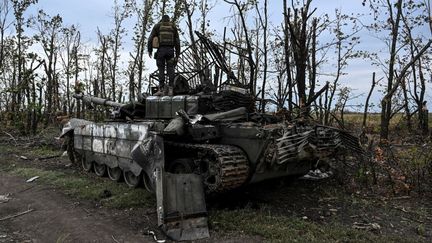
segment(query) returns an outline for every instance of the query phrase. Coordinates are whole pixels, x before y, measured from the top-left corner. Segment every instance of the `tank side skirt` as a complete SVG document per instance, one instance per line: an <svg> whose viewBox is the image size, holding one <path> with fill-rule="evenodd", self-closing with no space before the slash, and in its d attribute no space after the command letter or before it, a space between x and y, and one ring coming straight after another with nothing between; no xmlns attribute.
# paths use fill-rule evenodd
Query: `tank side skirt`
<svg viewBox="0 0 432 243"><path fill-rule="evenodd" d="M131 157L130 152L135 145L141 141L146 136L149 126L148 124L90 124L84 127L79 127L74 130L74 148L77 153L83 155L83 159L98 163L99 164L105 164L111 168L118 167L125 171L131 171L136 176L140 175L142 169Z"/></svg>

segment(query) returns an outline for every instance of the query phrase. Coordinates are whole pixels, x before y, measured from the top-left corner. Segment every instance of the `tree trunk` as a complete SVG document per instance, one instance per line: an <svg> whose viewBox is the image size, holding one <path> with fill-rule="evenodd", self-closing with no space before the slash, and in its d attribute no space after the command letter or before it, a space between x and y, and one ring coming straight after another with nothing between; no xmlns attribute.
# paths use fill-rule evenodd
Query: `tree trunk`
<svg viewBox="0 0 432 243"><path fill-rule="evenodd" d="M374 71L373 73L372 80L372 84L366 100L365 105L363 116L363 122L362 124L363 130L366 126L366 124L368 112L370 98L376 85L376 75Z"/></svg>

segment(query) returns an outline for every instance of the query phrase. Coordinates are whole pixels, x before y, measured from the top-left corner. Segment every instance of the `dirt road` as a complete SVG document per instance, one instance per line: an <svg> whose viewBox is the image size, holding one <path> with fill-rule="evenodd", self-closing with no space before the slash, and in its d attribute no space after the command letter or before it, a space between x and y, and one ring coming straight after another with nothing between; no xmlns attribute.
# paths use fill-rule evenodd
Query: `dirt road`
<svg viewBox="0 0 432 243"><path fill-rule="evenodd" d="M81 202L75 202L51 188L33 183L27 183L21 178L10 176L4 173L0 173L0 195L4 195L9 194L10 201L4 203L0 203L0 218L2 218L32 209L33 211L17 217L0 221L0 242L103 242L152 242L150 237L142 234L143 232L122 217L125 212L116 212L112 210L98 209L96 210L90 206L86 205ZM143 218L141 223L147 220Z"/></svg>

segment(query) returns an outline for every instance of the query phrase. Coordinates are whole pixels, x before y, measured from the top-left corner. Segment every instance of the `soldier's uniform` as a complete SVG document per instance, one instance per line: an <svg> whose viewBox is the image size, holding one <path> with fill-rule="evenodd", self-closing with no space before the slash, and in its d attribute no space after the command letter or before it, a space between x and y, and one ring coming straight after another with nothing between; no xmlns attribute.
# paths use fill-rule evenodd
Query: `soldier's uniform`
<svg viewBox="0 0 432 243"><path fill-rule="evenodd" d="M169 86L172 87L174 82L175 68L176 60L180 53L180 43L178 31L176 26L170 21L168 16L164 15L161 21L154 26L148 40L148 51L150 56L152 55L153 45L153 38L156 37L158 38L159 47L155 55L159 76L159 82L160 89L168 90L165 84L165 68L169 79Z"/></svg>

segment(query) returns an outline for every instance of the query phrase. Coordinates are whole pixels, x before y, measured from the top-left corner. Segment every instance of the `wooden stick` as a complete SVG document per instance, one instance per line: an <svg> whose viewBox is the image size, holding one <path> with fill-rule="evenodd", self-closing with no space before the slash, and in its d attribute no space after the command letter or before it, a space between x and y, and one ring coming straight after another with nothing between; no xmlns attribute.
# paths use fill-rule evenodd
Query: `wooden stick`
<svg viewBox="0 0 432 243"><path fill-rule="evenodd" d="M115 239L113 235L112 234L112 239L115 241L113 242L120 243L119 241Z"/></svg>
<svg viewBox="0 0 432 243"><path fill-rule="evenodd" d="M29 210L13 215L7 216L3 218L0 219L0 221L4 221L9 219L21 216L31 212L35 210L33 209L27 209Z"/></svg>
<svg viewBox="0 0 432 243"><path fill-rule="evenodd" d="M3 133L5 133L7 135L14 141L15 145L19 145L18 144L16 140L17 139L13 137L10 133L3 131Z"/></svg>

